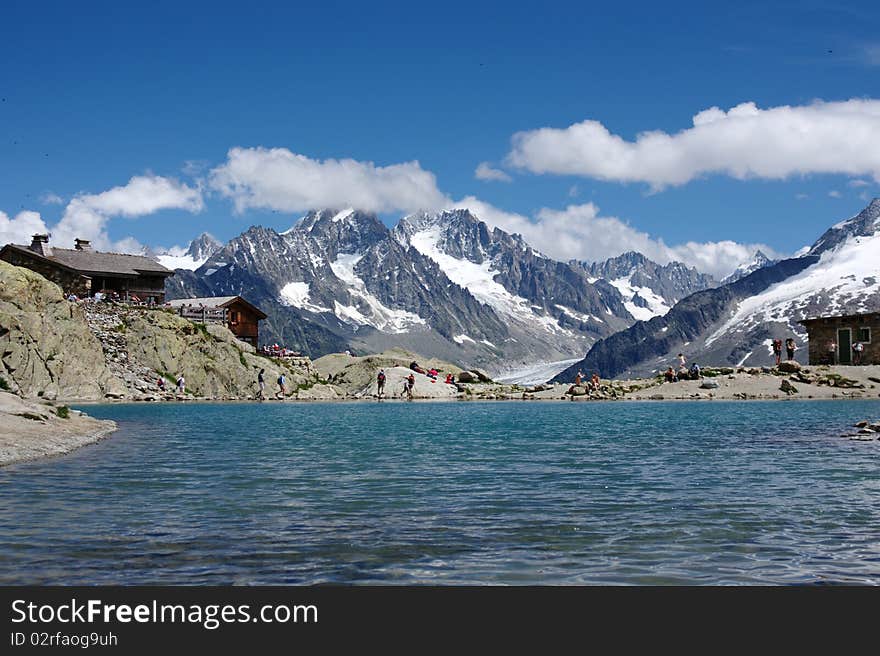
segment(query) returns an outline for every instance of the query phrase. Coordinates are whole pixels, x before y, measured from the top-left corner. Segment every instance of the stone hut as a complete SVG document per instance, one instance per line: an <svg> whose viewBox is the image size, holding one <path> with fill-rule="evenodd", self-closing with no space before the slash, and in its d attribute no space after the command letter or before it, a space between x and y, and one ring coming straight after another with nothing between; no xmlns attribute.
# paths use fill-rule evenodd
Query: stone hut
<svg viewBox="0 0 880 656"><path fill-rule="evenodd" d="M838 364L847 365L855 363L856 355L852 348L857 342L863 345L860 364L880 364L880 312L870 313L805 319L799 322L807 329L809 344L809 363L813 365L822 364ZM829 348L832 341L835 347L833 351Z"/></svg>
<svg viewBox="0 0 880 656"><path fill-rule="evenodd" d="M137 300L159 304L165 301L165 279L175 273L153 260L144 256L94 251L88 240L76 239L74 249L67 249L50 246L48 234L33 235L30 246L7 244L0 252L0 259L14 265L31 269L60 286L65 295L73 293L80 297L92 296L97 292L117 293L124 300Z"/></svg>

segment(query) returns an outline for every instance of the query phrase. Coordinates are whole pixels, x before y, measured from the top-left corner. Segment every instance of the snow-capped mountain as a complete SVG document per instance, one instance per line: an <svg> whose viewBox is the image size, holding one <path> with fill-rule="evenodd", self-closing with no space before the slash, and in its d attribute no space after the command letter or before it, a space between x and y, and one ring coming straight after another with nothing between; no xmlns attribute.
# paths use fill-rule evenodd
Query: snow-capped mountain
<svg viewBox="0 0 880 656"><path fill-rule="evenodd" d="M171 269L196 270L224 245L208 233L203 233L189 244L188 248L173 247L154 254L154 259L167 268Z"/></svg>
<svg viewBox="0 0 880 656"><path fill-rule="evenodd" d="M857 215L830 228L803 255L766 266L734 282L696 293L676 304L666 315L641 322L595 344L583 360L557 376L556 380L568 380L578 369L599 371L606 376L646 374L673 364L676 353L683 352L690 360L704 363L754 366L770 364L771 339L794 337L799 348L796 354L798 361L807 361L806 334L798 321L805 318L880 310L880 199L875 199Z"/></svg>
<svg viewBox="0 0 880 656"><path fill-rule="evenodd" d="M742 263L736 268L734 272L722 280L722 284L726 284L734 282L760 269L775 263L776 261L769 258L760 250L756 250L752 257L747 261Z"/></svg>
<svg viewBox="0 0 880 656"><path fill-rule="evenodd" d="M635 319L624 303L639 308L615 286L600 278L592 278L582 266L554 261L533 250L520 236L490 228L466 210L416 214L403 218L392 231L374 215L352 209L326 209L310 212L289 229L280 233L265 227L252 227L218 250L193 272L181 271L167 283L169 297L233 294L245 295L270 315L263 325L264 337L317 354L346 347L372 352L396 345L497 371L527 364L571 359L584 353L593 342L630 325Z"/></svg>
<svg viewBox="0 0 880 656"><path fill-rule="evenodd" d="M628 252L598 263L572 262L584 269L592 281L601 279L616 287L624 299L624 306L635 319L644 320L663 315L681 299L697 291L718 285L713 278L679 262L671 262L665 265L661 265L636 252Z"/></svg>

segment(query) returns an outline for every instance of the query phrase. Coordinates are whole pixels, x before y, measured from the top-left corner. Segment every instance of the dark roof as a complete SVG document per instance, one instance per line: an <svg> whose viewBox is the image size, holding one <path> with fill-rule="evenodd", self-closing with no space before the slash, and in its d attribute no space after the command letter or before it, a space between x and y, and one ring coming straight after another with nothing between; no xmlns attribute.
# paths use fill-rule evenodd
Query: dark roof
<svg viewBox="0 0 880 656"><path fill-rule="evenodd" d="M264 319L268 316L258 308L240 296L217 296L215 297L202 297L194 298L174 299L167 302L173 307L179 307L185 305L190 305L195 307L202 306L209 308L216 308L218 307L227 308L236 302L241 302L253 311L260 319Z"/></svg>
<svg viewBox="0 0 880 656"><path fill-rule="evenodd" d="M35 252L26 246L11 244L6 247L22 251L34 257L57 263L85 274L110 274L132 276L146 274L170 276L175 273L153 260L144 256L86 250L65 249L53 247L51 256L47 257Z"/></svg>
<svg viewBox="0 0 880 656"><path fill-rule="evenodd" d="M862 318L863 319L880 320L880 312L866 312L847 315L836 315L824 317L816 317L801 320L797 322L805 325L817 322L831 321L850 320Z"/></svg>

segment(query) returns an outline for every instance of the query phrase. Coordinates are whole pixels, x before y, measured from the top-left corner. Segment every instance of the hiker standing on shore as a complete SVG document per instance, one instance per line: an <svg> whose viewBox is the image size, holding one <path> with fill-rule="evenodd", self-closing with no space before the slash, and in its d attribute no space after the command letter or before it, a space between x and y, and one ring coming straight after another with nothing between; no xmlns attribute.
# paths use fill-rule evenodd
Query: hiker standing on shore
<svg viewBox="0 0 880 656"><path fill-rule="evenodd" d="M280 395L281 399L285 399L284 398L286 394L285 381L285 377L282 372L277 379L277 383L280 391L276 395L276 399Z"/></svg>
<svg viewBox="0 0 880 656"><path fill-rule="evenodd" d="M777 366L781 363L782 340L778 339L774 339L772 342L772 350L775 357L775 363Z"/></svg>
<svg viewBox="0 0 880 656"><path fill-rule="evenodd" d="M384 395L384 391L386 380L386 375L384 369L380 369L380 370L377 376L377 396L380 400Z"/></svg>
<svg viewBox="0 0 880 656"><path fill-rule="evenodd" d="M258 393L258 397L260 400L264 400L265 379L264 378L265 369L263 367L258 374L258 385L259 389Z"/></svg>
<svg viewBox="0 0 880 656"><path fill-rule="evenodd" d="M415 379L414 374L411 373L408 378L407 396L408 400L413 400L413 392L415 384Z"/></svg>
<svg viewBox="0 0 880 656"><path fill-rule="evenodd" d="M176 380L177 390L178 395L185 395L185 379L183 375L184 374L180 374Z"/></svg>
<svg viewBox="0 0 880 656"><path fill-rule="evenodd" d="M794 360L795 351L797 347L794 339L790 337L786 341L787 360L791 361Z"/></svg>
<svg viewBox="0 0 880 656"><path fill-rule="evenodd" d="M580 371L579 370L574 380L574 385L576 386L580 386L582 382L583 376L582 372Z"/></svg>

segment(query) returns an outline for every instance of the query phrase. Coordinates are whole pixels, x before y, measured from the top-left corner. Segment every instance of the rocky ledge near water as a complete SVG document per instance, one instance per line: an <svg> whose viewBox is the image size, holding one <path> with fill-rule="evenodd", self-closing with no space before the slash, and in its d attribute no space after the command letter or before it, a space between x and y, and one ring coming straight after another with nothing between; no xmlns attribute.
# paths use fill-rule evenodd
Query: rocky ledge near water
<svg viewBox="0 0 880 656"><path fill-rule="evenodd" d="M0 466L62 454L103 439L116 429L114 421L94 419L79 411L47 401L28 401L8 392L0 392Z"/></svg>

